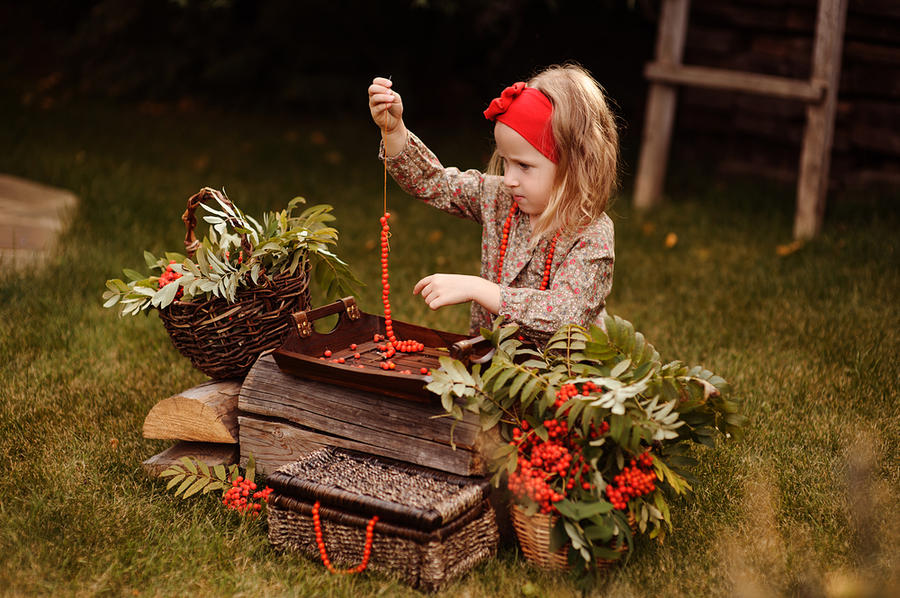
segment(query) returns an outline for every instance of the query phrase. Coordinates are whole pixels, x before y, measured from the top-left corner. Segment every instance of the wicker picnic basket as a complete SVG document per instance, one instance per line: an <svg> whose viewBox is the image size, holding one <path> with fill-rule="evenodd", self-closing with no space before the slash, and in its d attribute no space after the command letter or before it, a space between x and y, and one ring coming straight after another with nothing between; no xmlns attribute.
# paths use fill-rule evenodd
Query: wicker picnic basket
<svg viewBox="0 0 900 598"><path fill-rule="evenodd" d="M212 378L217 379L244 377L263 351L280 346L292 324L291 314L306 309L310 303L309 288L310 261L304 259L294 273L283 272L271 277L261 272L256 285L238 289L235 302L230 303L218 297L200 301L175 301L159 311L159 315L176 349L191 361L194 366ZM204 188L189 199L182 218L186 227L185 247L189 256L193 256L200 244L195 235L196 219L194 213L199 204L216 199L231 206L225 194L210 188ZM242 249L249 255L253 249L246 234L241 234Z"/></svg>
<svg viewBox="0 0 900 598"><path fill-rule="evenodd" d="M511 520L522 552L528 561L542 569L567 571L571 569L567 556L567 547L565 546L554 552L550 552L551 532L559 516L539 513L528 515L524 507L514 503L510 507ZM622 559L597 559L597 569L603 570L620 563ZM610 545L618 552L625 553L628 545L623 542L618 548L613 541ZM629 512L628 525L635 531L636 522Z"/></svg>
<svg viewBox="0 0 900 598"><path fill-rule="evenodd" d="M266 479L274 491L268 502L269 541L276 549L299 551L317 560L321 559L312 518L313 505L318 502L322 536L330 561L356 566L363 560L367 526L374 515L380 517L375 525L368 569L397 577L413 587L434 592L496 553L499 535L494 512L488 500L490 489L488 481L480 478L467 478L382 458L329 447L315 451L299 461L283 466Z"/></svg>

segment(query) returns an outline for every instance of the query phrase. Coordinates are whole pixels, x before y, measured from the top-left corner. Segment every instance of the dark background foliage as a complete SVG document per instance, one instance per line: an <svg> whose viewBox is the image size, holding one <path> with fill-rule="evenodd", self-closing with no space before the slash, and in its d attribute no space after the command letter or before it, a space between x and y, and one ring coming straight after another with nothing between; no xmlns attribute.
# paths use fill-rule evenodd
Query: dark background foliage
<svg viewBox="0 0 900 598"><path fill-rule="evenodd" d="M0 14L5 83L30 92L160 101L191 99L228 107L301 110L320 115L357 111L365 104L364 89L373 75L390 75L402 89L409 108L435 119L475 116L504 85L525 78L543 66L572 59L584 65L608 88L626 122L639 116L644 89L640 68L653 51L655 6L627 0L395 0L391 1L193 0L105 0L83 1L44 0L30 3L7 3Z"/></svg>

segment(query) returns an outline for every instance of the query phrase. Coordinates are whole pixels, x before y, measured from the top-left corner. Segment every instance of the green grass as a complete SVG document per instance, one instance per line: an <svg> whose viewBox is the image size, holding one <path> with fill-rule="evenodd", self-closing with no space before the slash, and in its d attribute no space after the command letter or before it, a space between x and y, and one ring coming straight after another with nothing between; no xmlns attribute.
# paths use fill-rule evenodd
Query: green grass
<svg viewBox="0 0 900 598"><path fill-rule="evenodd" d="M141 472L140 462L167 445L141 438L142 419L157 401L205 379L175 352L156 316L122 319L100 306L103 283L126 267L142 268L142 251L178 250L183 233L180 215L187 197L204 185L222 187L249 214L282 207L295 195L334 205L342 238L339 251L368 285L358 297L364 310L378 312L377 220L382 206L382 168L376 157L377 132L365 117L321 123L295 116L249 116L168 110L154 116L128 107L73 105L41 111L2 97L0 107L6 118L0 134L3 171L72 190L81 200L57 254L42 270L19 272L5 264L0 279L0 594L387 596L418 595L394 580L377 576L331 577L318 563L269 550L263 522L240 522L209 499L178 500ZM674 502L675 530L664 544L641 539L628 564L612 572L598 593L605 596L796 595L860 595L898 587L900 420L898 393L900 266L900 193L832 196L824 234L795 253L780 258L775 247L790 241L794 190L750 181L720 180L703 172L678 177L670 187L671 200L647 217L633 212L625 195L611 209L617 230L615 283L609 311L632 321L665 357L704 365L728 379L745 402L752 422L744 441L697 452L702 465L695 494ZM467 330L468 309L461 306L432 313L406 291L420 277L435 271L478 272L479 229L407 199L392 183L388 206L394 213L391 270L395 318L458 332ZM506 545L498 557L447 589L444 596L461 596L576 595L571 579L528 567L514 547ZM477 168L485 151L484 131L448 131L426 126L416 129L448 164ZM672 231L679 242L667 250L663 239Z"/></svg>

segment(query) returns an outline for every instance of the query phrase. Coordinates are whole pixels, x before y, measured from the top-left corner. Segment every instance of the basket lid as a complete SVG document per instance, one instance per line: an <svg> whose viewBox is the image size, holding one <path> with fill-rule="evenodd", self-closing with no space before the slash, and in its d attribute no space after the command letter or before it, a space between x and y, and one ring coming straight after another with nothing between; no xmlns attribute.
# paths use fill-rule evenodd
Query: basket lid
<svg viewBox="0 0 900 598"><path fill-rule="evenodd" d="M370 517L378 514L380 519L427 532L444 526L480 505L490 492L489 481L485 478L468 478L384 458L331 447L327 447L313 452L302 459L283 466L268 477L266 483L278 493L309 502L319 502L325 506Z"/></svg>

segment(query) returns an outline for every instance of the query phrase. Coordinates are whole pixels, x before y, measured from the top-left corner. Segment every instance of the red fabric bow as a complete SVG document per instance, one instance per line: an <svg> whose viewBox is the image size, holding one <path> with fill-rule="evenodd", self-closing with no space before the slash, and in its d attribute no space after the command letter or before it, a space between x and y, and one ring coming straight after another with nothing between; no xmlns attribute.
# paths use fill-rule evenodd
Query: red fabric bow
<svg viewBox="0 0 900 598"><path fill-rule="evenodd" d="M500 97L493 99L484 113L485 118L494 121L498 115L506 112L514 99L519 96L526 87L525 82L518 82L503 90Z"/></svg>
<svg viewBox="0 0 900 598"><path fill-rule="evenodd" d="M503 90L500 97L493 99L484 113L486 119L503 123L517 132L543 155L555 163L558 161L552 129L552 117L553 107L549 99L541 91L526 86L525 82L518 82Z"/></svg>

